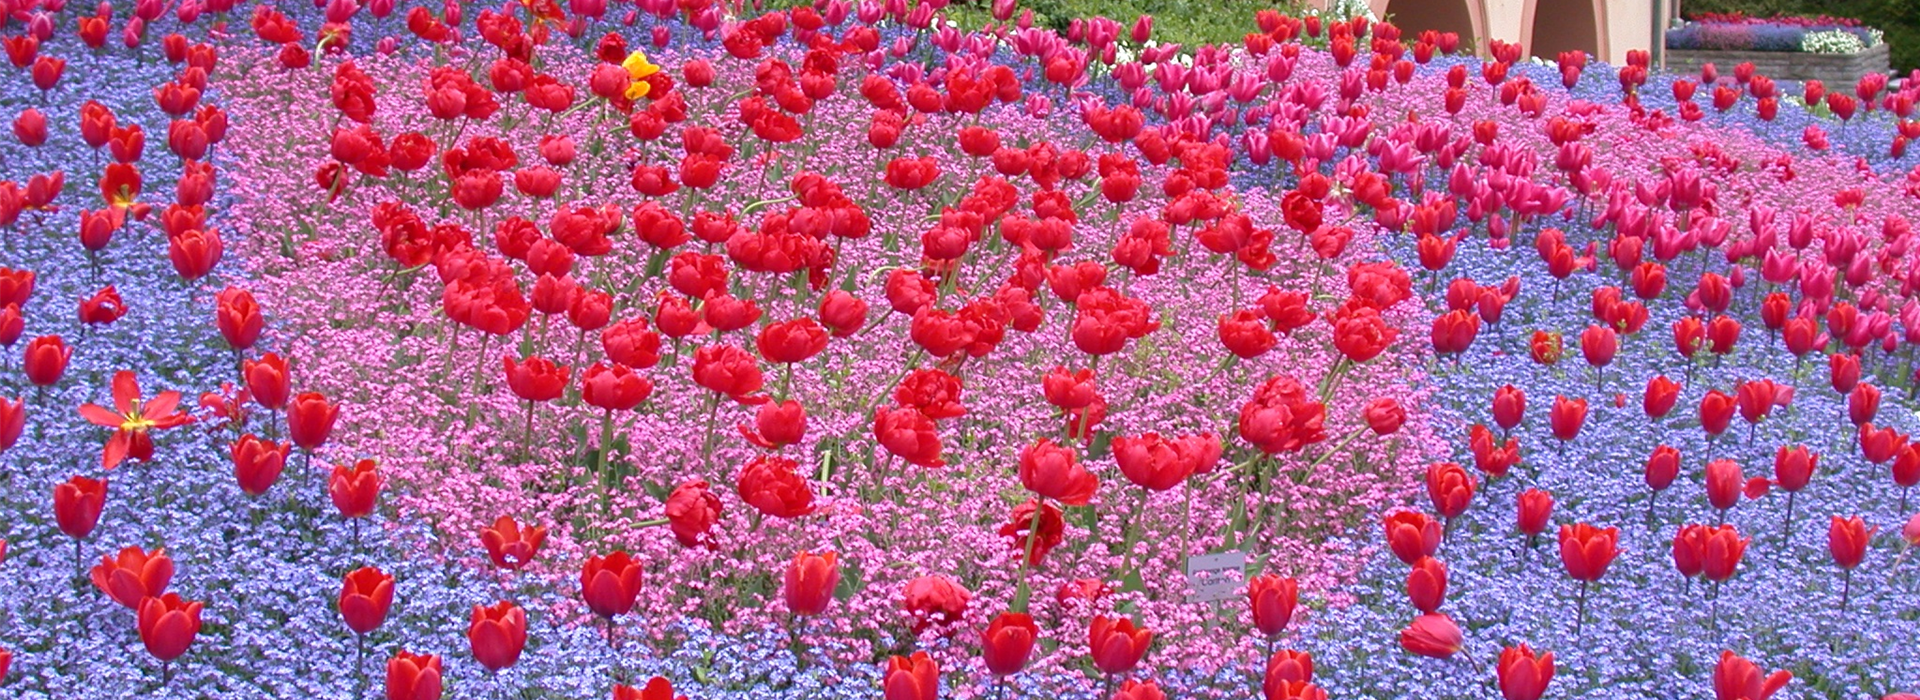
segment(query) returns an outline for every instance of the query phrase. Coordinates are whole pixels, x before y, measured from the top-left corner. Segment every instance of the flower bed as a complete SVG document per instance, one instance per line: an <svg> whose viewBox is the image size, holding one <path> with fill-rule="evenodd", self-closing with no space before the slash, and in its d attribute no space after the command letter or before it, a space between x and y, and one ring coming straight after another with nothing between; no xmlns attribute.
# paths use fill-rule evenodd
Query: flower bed
<svg viewBox="0 0 1920 700"><path fill-rule="evenodd" d="M1483 683L1502 697L1879 697L1920 688L1909 549L1920 537L1908 490L1920 480L1920 419L1898 407L1916 388L1920 268L1911 262L1920 170L1905 150L1920 85L1785 94L1750 66L1702 81L1566 56L1558 67L1521 63L1513 45L1470 59L1384 23L1260 14L1242 46L1150 47L1151 23L1085 22L1073 39L1013 24L967 34L937 22L939 6L837 2L749 17L701 2L530 2L504 8L336 1L319 8L139 5L126 12L29 2L3 28L14 139L0 149L1 460L8 466L0 582L0 688L10 697L252 697L873 698L1453 697Z"/></svg>

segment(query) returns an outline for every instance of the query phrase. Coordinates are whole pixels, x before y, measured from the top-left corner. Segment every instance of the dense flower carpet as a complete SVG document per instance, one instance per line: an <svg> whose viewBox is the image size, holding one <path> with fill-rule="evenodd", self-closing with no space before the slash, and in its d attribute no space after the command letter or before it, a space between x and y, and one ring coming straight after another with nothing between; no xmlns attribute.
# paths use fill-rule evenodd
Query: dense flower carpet
<svg viewBox="0 0 1920 700"><path fill-rule="evenodd" d="M1004 0L978 32L947 22L942 1L826 0L776 11L703 0L464 3L0 0L0 108L12 131L0 146L0 678L4 698L764 699L1905 698L1920 690L1919 480L1920 160L1919 80L1789 84L1734 65L1683 76L1570 52L1544 60L1367 18L1258 13L1240 45L1158 45L1151 22L1092 18L1052 32Z"/></svg>

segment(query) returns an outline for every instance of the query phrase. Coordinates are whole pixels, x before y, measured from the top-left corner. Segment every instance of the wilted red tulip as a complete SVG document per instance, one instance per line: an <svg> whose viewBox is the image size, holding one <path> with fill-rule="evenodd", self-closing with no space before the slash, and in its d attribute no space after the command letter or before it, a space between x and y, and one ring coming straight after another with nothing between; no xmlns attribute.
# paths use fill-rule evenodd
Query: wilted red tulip
<svg viewBox="0 0 1920 700"><path fill-rule="evenodd" d="M229 452L236 478L243 492L250 496L262 496L279 478L285 466L290 447L258 438L250 433L231 443Z"/></svg>
<svg viewBox="0 0 1920 700"><path fill-rule="evenodd" d="M146 597L138 606L137 625L140 637L149 653L163 662L169 662L184 654L201 628L201 603L184 601L178 594L168 593L160 597Z"/></svg>
<svg viewBox="0 0 1920 700"><path fill-rule="evenodd" d="M903 606L914 620L914 628L916 633L934 625L946 625L961 620L972 597L972 593L949 577L938 575L917 577L907 583L903 591Z"/></svg>
<svg viewBox="0 0 1920 700"><path fill-rule="evenodd" d="M818 554L803 551L795 556L789 565L784 577L782 591L788 610L795 615L810 616L822 614L832 601L834 592L839 583L840 575L837 552Z"/></svg>
<svg viewBox="0 0 1920 700"><path fill-rule="evenodd" d="M113 285L109 285L88 298L82 300L78 309L79 319L84 325L106 325L111 324L123 317L129 310L124 300Z"/></svg>
<svg viewBox="0 0 1920 700"><path fill-rule="evenodd" d="M188 415L177 410L180 394L173 391L163 392L141 404L139 387L134 372L124 370L116 373L112 381L113 411L91 403L80 406L81 417L96 425L115 428L102 453L103 468L111 469L129 457L143 461L151 459L154 447L148 431L174 427L189 422Z"/></svg>
<svg viewBox="0 0 1920 700"><path fill-rule="evenodd" d="M1525 644L1504 648L1496 666L1499 687L1505 700L1540 700L1555 673L1554 657L1552 653L1537 654Z"/></svg>
<svg viewBox="0 0 1920 700"><path fill-rule="evenodd" d="M287 415L288 434L294 444L308 451L314 450L326 442L331 433L340 409L329 403L322 394L315 392L305 392L295 396L288 404Z"/></svg>
<svg viewBox="0 0 1920 700"><path fill-rule="evenodd" d="M616 551L609 555L596 555L587 560L583 566L580 580L583 599L594 614L609 619L627 613L633 608L642 585L642 572L640 564L623 551Z"/></svg>
<svg viewBox="0 0 1920 700"><path fill-rule="evenodd" d="M94 585L115 602L127 608L137 610L143 599L163 595L175 571L174 564L163 548L148 552L138 547L127 547L113 557L103 556L98 564L91 569L90 576Z"/></svg>
<svg viewBox="0 0 1920 700"><path fill-rule="evenodd" d="M477 605L473 607L467 634L472 654L476 661L489 670L497 672L516 663L527 641L526 616L524 610L510 601L501 601L490 607Z"/></svg>
<svg viewBox="0 0 1920 700"><path fill-rule="evenodd" d="M379 627L387 617L394 597L394 577L374 567L366 566L355 570L344 576L337 604L343 620L349 629L361 636Z"/></svg>
<svg viewBox="0 0 1920 700"><path fill-rule="evenodd" d="M1442 659L1449 658L1463 647L1464 640L1460 629L1447 615L1439 613L1428 613L1416 617L1412 623L1400 632L1399 639L1404 649L1417 655Z"/></svg>
<svg viewBox="0 0 1920 700"><path fill-rule="evenodd" d="M371 515L375 507L382 482L373 459L361 459L350 467L345 465L335 466L329 475L328 490L330 499L343 518L362 518Z"/></svg>
<svg viewBox="0 0 1920 700"><path fill-rule="evenodd" d="M1039 637L1039 630L1029 614L1006 612L996 617L982 634L982 657L990 672L1003 676L1019 672L1024 668Z"/></svg>
<svg viewBox="0 0 1920 700"><path fill-rule="evenodd" d="M1153 639L1153 632L1143 628L1136 628L1131 619L1096 616L1091 621L1089 636L1089 652L1097 669L1106 674L1124 674L1132 670L1146 653Z"/></svg>
<svg viewBox="0 0 1920 700"><path fill-rule="evenodd" d="M889 659L883 682L883 700L937 700L939 693L939 672L937 664L925 651L916 651L909 657L893 656Z"/></svg>
<svg viewBox="0 0 1920 700"><path fill-rule="evenodd" d="M1782 670L1767 674L1754 663L1729 651L1723 651L1714 673L1714 688L1716 700L1766 700L1792 680L1791 672Z"/></svg>
<svg viewBox="0 0 1920 700"><path fill-rule="evenodd" d="M491 526L480 530L480 539L490 558L497 567L509 570L517 570L530 563L540 550L547 533L547 528L536 526L520 526L511 516L501 516Z"/></svg>
<svg viewBox="0 0 1920 700"><path fill-rule="evenodd" d="M439 700L443 694L442 667L441 659L435 655L415 654L400 649L387 663L386 688L386 700Z"/></svg>
<svg viewBox="0 0 1920 700"><path fill-rule="evenodd" d="M1273 638L1285 630L1292 618L1298 602L1298 587L1295 579L1271 574L1264 574L1248 580L1247 591L1250 613L1256 629L1269 638Z"/></svg>

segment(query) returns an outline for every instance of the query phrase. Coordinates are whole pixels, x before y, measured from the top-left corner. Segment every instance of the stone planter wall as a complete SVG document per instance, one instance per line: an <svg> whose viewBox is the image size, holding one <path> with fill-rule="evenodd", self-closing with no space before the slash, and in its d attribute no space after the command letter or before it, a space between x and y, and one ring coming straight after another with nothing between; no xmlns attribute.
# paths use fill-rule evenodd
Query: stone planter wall
<svg viewBox="0 0 1920 700"><path fill-rule="evenodd" d="M1697 73L1703 64L1712 62L1723 75L1730 75L1734 67L1745 62L1753 62L1758 73L1780 81L1803 81L1816 78L1831 89L1849 89L1861 76L1876 72L1885 73L1889 71L1889 50L1884 42L1861 52L1850 54L1823 54L1765 51L1702 50L1666 50L1665 55L1666 68L1676 73Z"/></svg>

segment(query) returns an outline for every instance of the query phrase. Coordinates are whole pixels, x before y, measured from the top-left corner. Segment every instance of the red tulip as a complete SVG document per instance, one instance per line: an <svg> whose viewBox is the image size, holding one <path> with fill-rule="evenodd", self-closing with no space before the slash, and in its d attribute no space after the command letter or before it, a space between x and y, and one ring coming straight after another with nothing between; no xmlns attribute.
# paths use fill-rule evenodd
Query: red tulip
<svg viewBox="0 0 1920 700"><path fill-rule="evenodd" d="M796 518L812 513L814 495L806 477L797 471L798 465L793 460L777 456L763 455L753 459L743 467L737 478L736 489L742 500L764 514L785 518Z"/></svg>
<svg viewBox="0 0 1920 700"><path fill-rule="evenodd" d="M168 593L160 597L148 597L142 600L138 608L137 625L140 637L150 654L164 662L168 662L184 654L201 628L201 603L184 601L176 593Z"/></svg>
<svg viewBox="0 0 1920 700"><path fill-rule="evenodd" d="M1279 635L1291 622L1298 600L1298 588L1296 580L1271 574L1263 574L1248 581L1247 593L1251 615L1256 629L1269 638Z"/></svg>
<svg viewBox="0 0 1920 700"><path fill-rule="evenodd" d="M1534 651L1524 644L1503 649L1497 664L1497 672L1499 687L1505 700L1540 700L1555 673L1553 654L1549 652L1536 655Z"/></svg>
<svg viewBox="0 0 1920 700"><path fill-rule="evenodd" d="M1571 441L1577 437L1585 421L1588 405L1586 399L1582 398L1569 399L1563 396L1556 396L1550 412L1550 423L1553 434L1560 440Z"/></svg>
<svg viewBox="0 0 1920 700"><path fill-rule="evenodd" d="M1460 628L1446 614L1428 613L1419 616L1406 628L1401 631L1399 638L1402 647L1411 653L1432 658L1449 658L1463 647L1464 642Z"/></svg>
<svg viewBox="0 0 1920 700"><path fill-rule="evenodd" d="M259 496L265 493L279 478L285 465L290 446L262 440L250 433L231 443L229 450L235 476L243 492L251 496Z"/></svg>
<svg viewBox="0 0 1920 700"><path fill-rule="evenodd" d="M1429 496L1439 514L1449 520L1462 514L1470 504L1475 488L1473 478L1458 463L1431 463L1426 473L1426 485Z"/></svg>
<svg viewBox="0 0 1920 700"><path fill-rule="evenodd" d="M1425 557L1414 564L1406 581L1406 592L1413 607L1421 613L1434 613L1444 601L1447 584L1447 568L1444 563L1433 557Z"/></svg>
<svg viewBox="0 0 1920 700"><path fill-rule="evenodd" d="M532 561L544 542L548 528L536 526L521 527L511 516L501 516L490 526L481 530L480 539L490 558L497 567L509 570L518 570Z"/></svg>
<svg viewBox="0 0 1920 700"><path fill-rule="evenodd" d="M801 318L770 324L761 329L756 340L756 346L768 363L787 364L802 362L816 355L826 347L828 336L826 329L811 318Z"/></svg>
<svg viewBox="0 0 1920 700"><path fill-rule="evenodd" d="M1858 384L1848 394L1848 414L1850 419L1855 426L1861 426L1870 422L1875 418L1883 393L1871 384Z"/></svg>
<svg viewBox="0 0 1920 700"><path fill-rule="evenodd" d="M1712 460L1706 465L1705 474L1706 488L1712 508L1722 511L1722 515L1737 504L1746 482L1739 463L1729 459Z"/></svg>
<svg viewBox="0 0 1920 700"><path fill-rule="evenodd" d="M1603 576L1618 552L1618 528L1597 528L1584 523L1563 525L1560 530L1560 552L1563 563L1570 577L1583 582L1597 581Z"/></svg>
<svg viewBox="0 0 1920 700"><path fill-rule="evenodd" d="M1681 385L1663 376L1657 376L1649 380L1644 393L1643 408L1649 418L1657 419L1665 417L1676 404Z"/></svg>
<svg viewBox="0 0 1920 700"><path fill-rule="evenodd" d="M925 651L917 651L911 657L893 656L889 659L883 682L883 700L937 700L939 693L939 672L937 664Z"/></svg>
<svg viewBox="0 0 1920 700"><path fill-rule="evenodd" d="M257 342L264 325L264 319L254 298L247 290L228 286L217 295L216 321L219 331L230 346L236 350L250 349Z"/></svg>
<svg viewBox="0 0 1920 700"><path fill-rule="evenodd" d="M1197 466L1175 439L1166 439L1155 433L1148 433L1139 437L1117 436L1112 440L1111 451L1122 473L1134 484L1155 491L1166 491L1184 482Z"/></svg>
<svg viewBox="0 0 1920 700"><path fill-rule="evenodd" d="M625 614L633 608L642 585L642 572L640 564L632 559L625 551L616 551L609 555L597 555L590 558L583 566L580 580L583 599L594 614L609 618Z"/></svg>
<svg viewBox="0 0 1920 700"><path fill-rule="evenodd" d="M1589 325L1581 334L1581 352L1589 364L1597 368L1606 366L1611 363L1618 349L1618 335L1611 326Z"/></svg>
<svg viewBox="0 0 1920 700"><path fill-rule="evenodd" d="M1263 692L1268 700L1278 698L1301 697L1296 694L1292 694L1276 692L1277 687L1283 684L1304 684L1313 682L1313 662L1309 653L1293 650L1281 650L1272 654L1267 661L1263 678Z"/></svg>
<svg viewBox="0 0 1920 700"><path fill-rule="evenodd" d="M517 362L512 356L503 358L503 366L509 388L521 399L530 402L544 402L556 399L563 395L567 386L570 372L569 368L536 356L530 356L523 362Z"/></svg>
<svg viewBox="0 0 1920 700"><path fill-rule="evenodd" d="M648 399L654 387L651 382L625 366L617 364L609 366L596 362L582 374L582 400L589 405L609 411L620 411L631 410Z"/></svg>
<svg viewBox="0 0 1920 700"><path fill-rule="evenodd" d="M1722 525L1711 528L1698 525L1701 541L1699 552L1704 555L1701 560L1701 572L1707 579L1718 582L1731 578L1741 561L1751 538L1741 538L1737 530L1731 525Z"/></svg>
<svg viewBox="0 0 1920 700"><path fill-rule="evenodd" d="M1503 386L1495 392L1492 405L1492 414L1494 422L1504 430L1510 430L1523 420L1525 409L1525 395L1523 391L1510 384Z"/></svg>
<svg viewBox="0 0 1920 700"><path fill-rule="evenodd" d="M1734 396L1715 390L1709 390L1703 397L1699 406L1699 417L1703 431L1711 437L1721 435L1730 424L1736 408L1736 400Z"/></svg>
<svg viewBox="0 0 1920 700"><path fill-rule="evenodd" d="M115 557L102 556L99 564L91 569L91 580L98 589L120 605L137 610L144 598L162 596L174 573L174 564L162 548L149 553L138 547L126 547Z"/></svg>
<svg viewBox="0 0 1920 700"><path fill-rule="evenodd" d="M413 654L401 649L388 661L386 680L386 700L439 700L443 695L442 666L440 658L433 655Z"/></svg>
<svg viewBox="0 0 1920 700"><path fill-rule="evenodd" d="M333 428L340 408L329 403L323 395L316 392L305 392L295 396L288 405L288 432L293 444L309 451L314 450L326 442Z"/></svg>
<svg viewBox="0 0 1920 700"><path fill-rule="evenodd" d="M677 541L684 547L695 547L718 520L722 512L721 500L712 492L707 482L702 479L681 484L669 495L664 505L664 515Z"/></svg>
<svg viewBox="0 0 1920 700"><path fill-rule="evenodd" d="M1060 509L1053 505L1034 498L1016 506L997 532L1002 537L1011 538L1011 546L1015 551L1023 553L1023 558L1035 562L1041 561L1049 550L1064 540L1065 521ZM1025 556L1030 551L1031 557Z"/></svg>
<svg viewBox="0 0 1920 700"><path fill-rule="evenodd" d="M97 480L75 475L69 480L54 487L53 497L56 520L62 532L77 540L86 538L96 525L104 504L107 483L105 479Z"/></svg>
<svg viewBox="0 0 1920 700"><path fill-rule="evenodd" d="M1039 636L1039 629L1030 616L1024 613L1005 612L999 615L988 626L982 636L982 657L990 672L1003 676L1019 672L1026 664Z"/></svg>
<svg viewBox="0 0 1920 700"><path fill-rule="evenodd" d="M1859 516L1843 519L1837 516L1832 516L1828 536L1829 549L1836 564L1843 569L1850 570L1858 566L1863 560L1872 535L1877 532L1877 528L1869 528Z"/></svg>
<svg viewBox="0 0 1920 700"><path fill-rule="evenodd" d="M1655 492L1661 491L1667 488L1677 476L1680 459L1680 455L1677 449L1666 445L1658 445L1644 464L1644 482Z"/></svg>
<svg viewBox="0 0 1920 700"><path fill-rule="evenodd" d="M1791 672L1782 670L1767 674L1754 663L1729 651L1723 651L1714 673L1714 688L1716 700L1766 700L1792 680Z"/></svg>
<svg viewBox="0 0 1920 700"><path fill-rule="evenodd" d="M1399 511L1385 517L1386 537L1390 550L1403 562L1411 565L1437 551L1442 534L1439 522L1422 513L1415 511Z"/></svg>
<svg viewBox="0 0 1920 700"><path fill-rule="evenodd" d="M1146 653L1153 637L1153 632L1143 628L1136 628L1131 619L1096 616L1091 621L1089 637L1089 648L1095 667L1105 674L1124 674L1132 670Z"/></svg>
<svg viewBox="0 0 1920 700"><path fill-rule="evenodd" d="M840 575L837 552L815 554L811 552L800 552L790 563L784 577L783 594L789 611L796 615L814 616L823 613L832 601L834 592L839 583Z"/></svg>
<svg viewBox="0 0 1920 700"><path fill-rule="evenodd" d="M524 610L510 601L501 601L490 607L477 605L473 606L467 635L471 651L476 661L489 670L497 672L516 663L527 641L526 616Z"/></svg>
<svg viewBox="0 0 1920 700"><path fill-rule="evenodd" d="M1167 700L1167 696L1154 681L1139 681L1130 679L1122 683L1110 700Z"/></svg>
<svg viewBox="0 0 1920 700"><path fill-rule="evenodd" d="M1363 409L1362 414L1369 428L1377 435L1385 436L1397 432L1406 419L1406 412L1398 402L1390 398L1380 398L1372 401Z"/></svg>
<svg viewBox="0 0 1920 700"><path fill-rule="evenodd" d="M257 403L266 408L273 410L285 409L290 398L290 374L286 362L276 354L268 353L259 360L248 360L243 363L242 373L249 391Z"/></svg>
<svg viewBox="0 0 1920 700"><path fill-rule="evenodd" d="M649 680L643 688L635 688L630 686L615 684L613 690L613 700L686 700L686 696L682 695L676 696L668 679L656 676Z"/></svg>
<svg viewBox="0 0 1920 700"><path fill-rule="evenodd" d="M836 289L828 293L823 299L819 308L820 321L836 337L850 337L863 328L867 320L868 304L863 300L845 291Z"/></svg>
<svg viewBox="0 0 1920 700"><path fill-rule="evenodd" d="M1908 437L1893 428L1878 428L1871 423L1864 423L1859 427L1858 440L1863 456L1869 461L1875 464L1883 464L1894 458L1908 443Z"/></svg>
<svg viewBox="0 0 1920 700"><path fill-rule="evenodd" d="M16 398L10 402L4 398L0 398L0 454L4 454L7 450L12 448L23 434L26 416L26 405L24 399Z"/></svg>
<svg viewBox="0 0 1920 700"><path fill-rule="evenodd" d="M375 507L382 482L376 470L376 463L370 459L361 459L350 467L342 465L334 467L330 474L328 488L330 499L343 518L360 518L370 516Z"/></svg>
<svg viewBox="0 0 1920 700"><path fill-rule="evenodd" d="M364 635L379 627L387 617L394 596L394 577L374 567L367 566L355 570L344 576L337 604L344 622L356 634Z"/></svg>
<svg viewBox="0 0 1920 700"><path fill-rule="evenodd" d="M1022 485L1042 497L1058 500L1066 505L1085 505L1090 502L1098 486L1097 478L1078 462L1077 454L1073 450L1056 445L1051 439L1044 438L1022 452L1019 461L1019 472Z"/></svg>
<svg viewBox="0 0 1920 700"><path fill-rule="evenodd" d="M1553 503L1551 495L1539 489L1529 489L1517 496L1517 528L1528 536L1530 542L1545 530L1550 520Z"/></svg>

